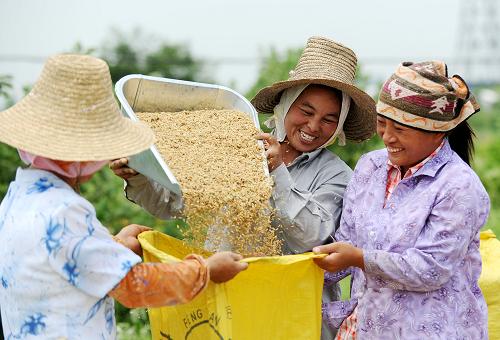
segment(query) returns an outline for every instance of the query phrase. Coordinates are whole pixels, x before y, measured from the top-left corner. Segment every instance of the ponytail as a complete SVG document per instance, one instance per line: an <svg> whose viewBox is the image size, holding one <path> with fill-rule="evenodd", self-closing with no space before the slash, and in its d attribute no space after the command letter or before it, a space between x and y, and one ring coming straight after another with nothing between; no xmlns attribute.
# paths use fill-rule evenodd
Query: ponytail
<svg viewBox="0 0 500 340"><path fill-rule="evenodd" d="M448 134L448 140L450 144L452 150L456 152L462 160L470 166L470 163L472 160L474 152L474 142L475 134L470 126L467 121L463 121L452 130Z"/></svg>

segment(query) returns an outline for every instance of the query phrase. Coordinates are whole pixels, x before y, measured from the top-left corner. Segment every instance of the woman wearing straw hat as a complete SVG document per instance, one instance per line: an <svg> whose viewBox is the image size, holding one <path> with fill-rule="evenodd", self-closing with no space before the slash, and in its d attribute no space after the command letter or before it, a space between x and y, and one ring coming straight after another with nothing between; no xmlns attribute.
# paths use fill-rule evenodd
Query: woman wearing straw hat
<svg viewBox="0 0 500 340"><path fill-rule="evenodd" d="M286 253L298 253L311 250L314 246L324 243L335 230L341 214L343 192L350 178L352 171L342 160L325 148L338 140L340 145L345 145L345 139L358 142L370 138L375 130L375 104L372 98L354 85L357 60L353 51L346 47L331 40L320 37L310 37L295 69L290 72L289 80L278 82L263 89L252 99L252 103L259 112L274 114L265 124L274 129L271 134L261 134L267 151L269 169L275 183L273 199L277 215L276 223L282 227Z"/></svg>
<svg viewBox="0 0 500 340"><path fill-rule="evenodd" d="M272 196L276 214L273 224L282 231L284 242L284 253L290 254L305 252L328 241L338 226L342 209L343 194L352 173L351 169L337 156L325 148L338 140L340 145L345 145L345 139L357 142L368 139L373 135L375 127L375 104L372 98L354 85L357 59L353 51L343 45L322 37L310 37L295 69L291 72L288 80L276 83L259 91L251 102L259 112L274 114L266 123L272 130L271 134L261 134L260 138L264 140L270 173L274 180L274 188ZM326 286L323 293L323 303L339 299L338 285ZM332 339L336 329L323 321L322 332L322 339Z"/></svg>
<svg viewBox="0 0 500 340"><path fill-rule="evenodd" d="M143 265L138 254L141 250L136 235L150 228L133 224L122 229L114 240L97 218L94 207L79 194L79 184L86 181L109 160L137 153L151 146L154 139L152 131L142 123L133 122L122 117L113 95L109 70L105 62L94 57L78 55L58 55L49 59L32 91L18 103L0 114L0 141L18 149L21 159L31 167L18 170L0 207L0 301L4 334L7 339L33 338L56 339L115 339L115 330L113 297L129 307L166 305L190 300L206 286L209 277L218 282L228 280L247 266L236 262L242 257L228 252L215 255L206 261L198 255L191 255L178 265L154 264Z"/></svg>
<svg viewBox="0 0 500 340"><path fill-rule="evenodd" d="M387 148L372 152L360 158L345 194L341 225L335 236L339 242L315 248L314 252L330 254L326 258L316 260L320 267L331 272L326 275L327 281L335 282L347 275L352 275L351 302L333 302L326 312L332 322L342 323L337 339L487 339L487 307L478 284L481 267L479 248L479 230L485 224L489 211L489 197L480 180L469 165L473 150L473 132L466 120L480 109L462 78L458 76L448 77L446 64L439 61L417 63L403 62L381 88L378 105L377 131Z"/></svg>

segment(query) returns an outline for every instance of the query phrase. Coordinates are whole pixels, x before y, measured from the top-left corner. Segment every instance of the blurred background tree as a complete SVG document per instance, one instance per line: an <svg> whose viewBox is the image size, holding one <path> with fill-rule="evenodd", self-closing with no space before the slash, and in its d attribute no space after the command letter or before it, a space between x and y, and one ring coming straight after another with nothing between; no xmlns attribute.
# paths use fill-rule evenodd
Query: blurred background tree
<svg viewBox="0 0 500 340"><path fill-rule="evenodd" d="M277 51L273 46L271 49L261 57L259 70L259 74L256 81L246 93L246 97L250 99L254 97L259 90L274 83L275 82L287 79L291 70L293 70L304 48L294 48L288 49L281 53Z"/></svg>
<svg viewBox="0 0 500 340"><path fill-rule="evenodd" d="M205 74L206 65L202 60L193 56L187 45L183 44L166 42L152 35L148 35L144 33L139 29L134 29L132 32L126 33L113 29L102 48L96 50L97 55L108 62L112 79L114 83L124 76L131 74L139 74L192 81L205 82L211 81Z"/></svg>
<svg viewBox="0 0 500 340"><path fill-rule="evenodd" d="M11 98L10 91L11 93L12 87L12 76L8 75L0 75L0 97L5 99L7 100ZM7 105L11 105L13 103L7 103Z"/></svg>
<svg viewBox="0 0 500 340"><path fill-rule="evenodd" d="M21 163L16 150L0 142L0 170L1 168L0 177L0 200L2 200L8 188L9 183L14 177L15 172L17 168ZM13 104L12 87L12 77L9 75L0 75L0 96L5 102L5 107L9 107Z"/></svg>

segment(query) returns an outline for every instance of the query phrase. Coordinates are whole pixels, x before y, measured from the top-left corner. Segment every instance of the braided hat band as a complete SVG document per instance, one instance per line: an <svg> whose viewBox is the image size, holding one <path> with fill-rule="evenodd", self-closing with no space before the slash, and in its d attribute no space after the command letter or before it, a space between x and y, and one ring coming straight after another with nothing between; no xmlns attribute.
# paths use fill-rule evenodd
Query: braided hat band
<svg viewBox="0 0 500 340"><path fill-rule="evenodd" d="M458 75L448 78L446 63L440 61L430 61L418 63L406 62L399 65L396 71L384 84L380 92L377 108L377 113L404 125L428 131L441 132L449 131L478 111L479 106L475 98L470 92L468 87L464 80Z"/></svg>

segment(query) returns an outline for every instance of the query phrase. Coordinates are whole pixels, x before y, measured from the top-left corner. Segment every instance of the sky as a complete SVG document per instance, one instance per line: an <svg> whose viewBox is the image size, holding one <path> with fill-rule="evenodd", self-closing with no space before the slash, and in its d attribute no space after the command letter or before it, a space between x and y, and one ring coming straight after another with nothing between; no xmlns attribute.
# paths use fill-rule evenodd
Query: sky
<svg viewBox="0 0 500 340"><path fill-rule="evenodd" d="M140 1L124 0L0 0L0 74L12 74L18 94L22 85L33 83L38 77L46 57L56 53L70 51L78 41L85 47L97 47L105 45L110 39L112 28L126 33L138 28L147 36L173 43L185 43L196 57L214 62L221 62L209 70L215 82L222 85L230 86L243 93L251 87L258 74L260 58L273 46L279 51L305 46L308 37L314 35L326 36L347 46L355 51L364 70L375 79L382 80L389 76L399 62L407 60L420 61L427 59L452 59L456 57L457 45L459 6L460 0L421 0L417 1L383 0L346 1L296 0L279 1L265 0L240 1L236 0L193 1L145 0ZM26 57L36 57L35 62L26 62ZM225 63L220 61L231 60L243 61L238 63Z"/></svg>

